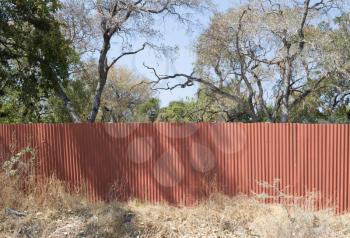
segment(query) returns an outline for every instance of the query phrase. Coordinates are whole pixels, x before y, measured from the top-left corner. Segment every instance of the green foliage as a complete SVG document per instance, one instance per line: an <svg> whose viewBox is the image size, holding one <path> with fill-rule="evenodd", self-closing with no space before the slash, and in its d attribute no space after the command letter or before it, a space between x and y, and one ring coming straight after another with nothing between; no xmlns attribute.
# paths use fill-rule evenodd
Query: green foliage
<svg viewBox="0 0 350 238"><path fill-rule="evenodd" d="M179 101L175 101L170 103L168 107L164 108L162 108L158 117L158 120L164 122L190 122L191 120L190 115L191 117L191 103Z"/></svg>
<svg viewBox="0 0 350 238"><path fill-rule="evenodd" d="M196 98L192 99L188 99L184 101L176 101L172 102L166 107L161 109L157 120L164 122L236 122L234 121L249 122L249 115L230 101L224 98L219 98L208 90L201 88L198 92Z"/></svg>
<svg viewBox="0 0 350 238"><path fill-rule="evenodd" d="M86 106L90 103L91 97L91 90L85 86L87 85L83 81L79 80L70 80L65 87L65 92L72 102L78 114L83 118L87 118L89 111L89 107ZM44 122L56 123L60 123L71 122L71 119L64 105L62 100L54 94L55 95L50 95L47 101L47 105L45 109L45 113Z"/></svg>
<svg viewBox="0 0 350 238"><path fill-rule="evenodd" d="M143 103L136 107L136 116L138 119L138 121L146 121L155 122L159 114L160 108L160 100L156 98L152 98L144 103Z"/></svg>
<svg viewBox="0 0 350 238"><path fill-rule="evenodd" d="M29 113L34 114L38 113L41 99L48 96L56 91L58 87L58 82L65 84L68 78L68 70L70 61L76 60L74 53L71 49L69 44L62 36L59 23L55 20L54 15L59 6L58 0L10 0L0 2L0 81L1 79L0 89L4 92L10 93L7 98L17 95L16 102L25 108L22 115L17 115L15 120L19 120L24 119ZM2 103L9 100L1 98L0 111L6 111L7 105ZM32 119L35 121L35 115Z"/></svg>

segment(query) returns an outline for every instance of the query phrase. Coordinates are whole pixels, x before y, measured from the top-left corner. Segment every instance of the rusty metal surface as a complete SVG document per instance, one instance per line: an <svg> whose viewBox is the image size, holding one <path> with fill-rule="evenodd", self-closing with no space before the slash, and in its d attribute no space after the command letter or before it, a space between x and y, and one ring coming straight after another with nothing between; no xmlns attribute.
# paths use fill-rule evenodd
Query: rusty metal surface
<svg viewBox="0 0 350 238"><path fill-rule="evenodd" d="M320 209L336 205L339 211L350 211L350 176L349 172L350 146L350 125L327 125L277 124L258 123L254 124L231 123L215 124L204 123L190 124L174 124L156 123L154 124L64 124L0 125L0 161L4 160L13 152L25 146L31 146L38 151L37 158L39 165L39 173L48 176L53 175L74 185L85 184L92 199L99 200L136 198L156 202L168 202L176 204L192 204L206 197L212 191L219 190L230 195L269 192L257 184L257 180L272 183L274 179L280 179L282 187L288 187L291 194L301 196L313 191L319 192L322 198L319 202Z"/></svg>

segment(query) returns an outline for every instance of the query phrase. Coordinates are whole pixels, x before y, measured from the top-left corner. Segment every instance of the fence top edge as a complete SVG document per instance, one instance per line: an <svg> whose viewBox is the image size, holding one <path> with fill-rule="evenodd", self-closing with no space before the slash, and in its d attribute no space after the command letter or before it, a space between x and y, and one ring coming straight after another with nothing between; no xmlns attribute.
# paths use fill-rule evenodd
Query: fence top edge
<svg viewBox="0 0 350 238"><path fill-rule="evenodd" d="M99 122L97 123L92 123L85 122L81 123L0 123L0 126L85 126L90 125L88 126L92 126L123 125L156 125L154 126L161 125L181 126L192 125L249 125L267 125L290 126L350 126L350 123L281 123L259 122L251 122L253 123L245 122L189 122L191 123L183 122L157 122L153 123L135 122L128 122L106 123Z"/></svg>

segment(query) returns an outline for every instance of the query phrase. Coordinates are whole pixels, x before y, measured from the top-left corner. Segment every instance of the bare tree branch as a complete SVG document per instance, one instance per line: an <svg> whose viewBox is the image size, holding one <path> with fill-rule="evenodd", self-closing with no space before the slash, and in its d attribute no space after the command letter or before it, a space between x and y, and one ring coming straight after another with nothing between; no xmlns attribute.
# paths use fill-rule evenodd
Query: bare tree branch
<svg viewBox="0 0 350 238"><path fill-rule="evenodd" d="M194 76L194 72L189 75L185 74L162 75L160 75L156 72L155 68L150 67L145 65L145 67L153 71L154 75L156 76L158 80L151 83L155 85L163 81L171 79L185 78L187 80L183 83L179 83L175 85L170 87L168 83L167 88L156 88L159 89L168 90L172 90L179 87L183 88L194 85L194 82L196 82L204 85L211 89L213 92L231 99L238 103L239 103L243 104L244 102L241 98L235 95L233 95L216 86L212 83L210 82Z"/></svg>
<svg viewBox="0 0 350 238"><path fill-rule="evenodd" d="M113 67L115 63L116 63L122 58L129 55L134 55L142 51L146 48L147 45L149 45L148 43L144 43L142 47L137 50L133 51L125 52L120 55L116 58L112 60L112 62L108 65L107 70L108 70L112 67Z"/></svg>
<svg viewBox="0 0 350 238"><path fill-rule="evenodd" d="M312 93L316 91L316 90L320 88L321 83L326 79L330 77L334 72L328 72L323 76L322 76L316 81L312 87L308 89L303 91L290 105L291 109L295 107L300 103L308 96Z"/></svg>

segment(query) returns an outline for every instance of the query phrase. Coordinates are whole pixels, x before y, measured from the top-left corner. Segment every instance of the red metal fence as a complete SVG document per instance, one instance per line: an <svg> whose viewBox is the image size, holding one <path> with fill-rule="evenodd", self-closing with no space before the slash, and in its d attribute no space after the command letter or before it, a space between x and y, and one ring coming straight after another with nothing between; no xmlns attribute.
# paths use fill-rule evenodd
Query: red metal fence
<svg viewBox="0 0 350 238"><path fill-rule="evenodd" d="M52 175L76 185L84 183L93 199L125 199L133 197L154 202L168 202L178 204L191 204L207 196L214 186L230 196L241 193L248 194L266 192L256 181L264 181L272 183L274 179L280 178L282 188L288 186L290 194L302 196L312 191L318 191L322 198L320 208L336 204L339 211L350 211L350 125L328 125L276 124L259 123L255 124L228 123L218 124L199 123L195 124L161 124L93 124L21 125L0 125L0 155L2 159L8 158L12 147L17 150L26 146L31 146L37 150L37 159L39 163L39 172L46 176Z"/></svg>

